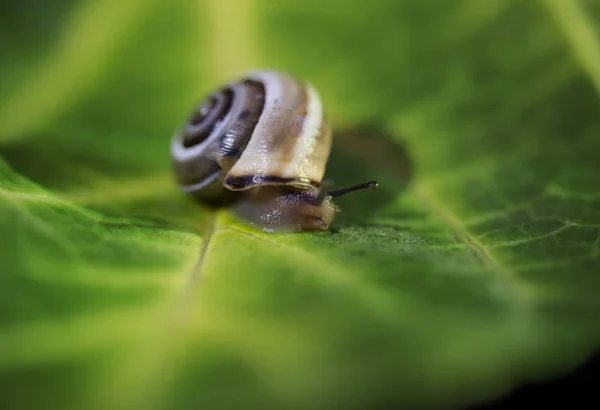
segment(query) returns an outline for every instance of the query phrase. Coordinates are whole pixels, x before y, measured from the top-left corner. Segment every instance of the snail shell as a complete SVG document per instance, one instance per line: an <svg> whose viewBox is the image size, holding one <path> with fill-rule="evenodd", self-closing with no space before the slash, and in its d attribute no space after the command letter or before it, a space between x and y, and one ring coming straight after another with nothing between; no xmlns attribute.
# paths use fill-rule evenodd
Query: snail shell
<svg viewBox="0 0 600 410"><path fill-rule="evenodd" d="M332 134L324 115L320 96L313 86L286 73L265 70L247 72L238 79L218 89L198 105L184 126L176 131L172 139L171 150L176 178L180 188L204 204L215 207L228 207L240 218L269 232L278 231L295 232L328 228L333 219L336 208L332 201L333 196L324 191L321 186L332 144Z"/></svg>

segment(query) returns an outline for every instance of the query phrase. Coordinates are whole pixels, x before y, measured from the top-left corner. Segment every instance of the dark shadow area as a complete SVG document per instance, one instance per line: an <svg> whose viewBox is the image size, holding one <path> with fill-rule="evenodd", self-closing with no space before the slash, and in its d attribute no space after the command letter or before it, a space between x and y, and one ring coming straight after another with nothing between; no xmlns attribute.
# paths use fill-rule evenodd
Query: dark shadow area
<svg viewBox="0 0 600 410"><path fill-rule="evenodd" d="M557 406L561 408L577 409L598 408L600 401L599 391L600 385L600 350L594 356L577 369L563 376L543 382L528 383L518 388L513 392L505 396L482 405L466 408L464 410L504 410L522 408L531 408Z"/></svg>
<svg viewBox="0 0 600 410"><path fill-rule="evenodd" d="M73 146L68 143L68 137L57 134L39 134L15 141L8 145L0 146L0 157L19 174L40 185L47 189L56 190L68 189L77 186L87 186L91 176L97 176L108 179L122 179L140 177L148 174L149 165L133 156L129 161L124 153L122 158L115 155L110 156L105 153L92 150L82 150L81 146ZM168 146L168 141L165 145L165 157L164 164L169 167ZM119 165L115 166L117 159Z"/></svg>
<svg viewBox="0 0 600 410"><path fill-rule="evenodd" d="M375 214L404 192L411 181L413 170L409 155L404 147L400 144L386 131L374 124L366 124L355 127L334 130L333 145L324 180L333 181L332 189L356 184L368 181L375 180L379 183L379 189L358 191L336 199L336 203L341 209L333 225L332 230L341 226L358 223L364 220L366 216Z"/></svg>
<svg viewBox="0 0 600 410"><path fill-rule="evenodd" d="M120 181L133 181L138 177L143 184L151 185L153 175L170 171L170 160L167 142L161 160L163 164L152 169L152 165L133 157L129 160L109 157L104 157L102 152L79 152L76 147L70 147L66 144L60 144L61 138L57 135L34 135L6 146L0 146L0 160L5 161L15 172L43 188L52 192L60 197L63 190L75 192L93 190L98 181L104 180L106 194L110 196L110 192L106 187L113 182L117 188ZM173 176L172 190L159 196L136 197L134 192L132 199L122 198L115 200L84 202L79 204L87 209L101 213L107 220L98 222L108 227L162 229L195 232L205 224L206 211L177 189L176 181Z"/></svg>
<svg viewBox="0 0 600 410"><path fill-rule="evenodd" d="M459 410L498 410L541 409L553 408L578 410L599 408L600 402L599 390L600 386L600 350L588 360L572 371L566 374L543 381L524 383L511 392L502 395L496 399L492 399L472 406L457 407L449 404L448 409ZM383 396L370 401L369 410L418 410L423 407L398 402L388 396ZM363 410L366 408L361 404L357 404L352 410ZM439 405L435 408L443 408L443 402Z"/></svg>

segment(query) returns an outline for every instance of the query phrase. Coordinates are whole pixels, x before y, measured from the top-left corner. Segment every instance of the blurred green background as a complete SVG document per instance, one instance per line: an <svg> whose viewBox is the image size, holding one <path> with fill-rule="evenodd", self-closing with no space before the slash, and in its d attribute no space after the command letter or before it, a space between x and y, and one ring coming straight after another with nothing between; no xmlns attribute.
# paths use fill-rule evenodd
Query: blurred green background
<svg viewBox="0 0 600 410"><path fill-rule="evenodd" d="M528 381L554 377L579 365L600 343L600 164L600 3L589 0L344 0L294 1L244 0L167 1L149 0L2 1L0 16L0 408L4 409L229 409L233 408L294 409L458 408L499 397ZM222 83L254 67L285 70L311 82L319 90L334 128L335 143L327 173L337 184L377 179L381 188L340 199L341 211L331 231L278 236L253 231L222 212L213 215L178 193L171 170L169 144L173 131L186 120L193 106Z"/></svg>

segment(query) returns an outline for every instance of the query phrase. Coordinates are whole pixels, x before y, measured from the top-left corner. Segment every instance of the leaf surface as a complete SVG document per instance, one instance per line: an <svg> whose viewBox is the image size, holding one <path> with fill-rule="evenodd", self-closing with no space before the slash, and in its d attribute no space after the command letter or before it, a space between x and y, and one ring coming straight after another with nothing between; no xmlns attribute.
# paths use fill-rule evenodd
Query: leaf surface
<svg viewBox="0 0 600 410"><path fill-rule="evenodd" d="M533 2L500 0L453 2L388 1L372 2L322 0L318 2L129 2L59 2L51 11L65 23L40 27L46 43L9 24L16 41L0 46L13 59L1 65L0 123L6 124L0 139L0 253L3 263L0 286L0 404L2 408L118 409L143 408L374 408L391 404L422 408L452 408L490 399L531 380L554 376L575 366L599 346L600 236L600 71L599 8L593 2L548 0ZM339 198L340 212L331 232L267 235L240 224L224 211L212 214L178 193L171 171L168 139L196 102L220 82L254 66L290 70L318 87L334 124L335 142L327 174L338 185L377 179L381 189ZM41 22L45 8L30 14L13 5L18 18Z"/></svg>

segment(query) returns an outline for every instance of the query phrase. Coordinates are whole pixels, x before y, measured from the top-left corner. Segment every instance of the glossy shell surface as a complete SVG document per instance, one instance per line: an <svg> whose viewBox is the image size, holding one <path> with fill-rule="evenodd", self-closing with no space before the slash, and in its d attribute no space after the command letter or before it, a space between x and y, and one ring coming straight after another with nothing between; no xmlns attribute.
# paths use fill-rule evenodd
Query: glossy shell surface
<svg viewBox="0 0 600 410"><path fill-rule="evenodd" d="M302 83L289 75L281 73L260 71L247 73L244 77L264 84L265 90L265 101L263 110L251 138L241 156L228 173L223 184L233 190L243 190L262 185L288 184L303 187L319 186L323 178L332 143L330 129L324 117L321 100L316 90L309 84Z"/></svg>
<svg viewBox="0 0 600 410"><path fill-rule="evenodd" d="M287 185L305 189L320 186L330 153L332 140L331 132L324 115L320 96L310 84L302 82L288 74L275 71L252 71L244 74L236 81L226 85L207 98L196 110L186 125L177 131L172 140L171 149L178 181L184 191L200 193L208 198L221 196L226 191L241 191L263 186Z"/></svg>

